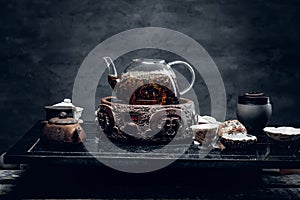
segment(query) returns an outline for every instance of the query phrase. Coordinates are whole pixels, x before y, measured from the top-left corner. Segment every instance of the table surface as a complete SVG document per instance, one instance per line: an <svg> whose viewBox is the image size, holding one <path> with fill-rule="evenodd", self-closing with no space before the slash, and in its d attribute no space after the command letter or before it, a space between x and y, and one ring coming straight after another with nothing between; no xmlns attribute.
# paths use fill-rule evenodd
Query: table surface
<svg viewBox="0 0 300 200"><path fill-rule="evenodd" d="M0 198L15 199L29 199L62 198L66 199L83 198L134 198L138 199L143 198L158 198L181 199L185 198L200 199L300 199L300 174L283 175L273 172L249 171L248 173L237 171L217 170L193 171L175 171L168 169L146 174L129 174L114 171L110 169L80 168L51 166L45 168L29 167L25 170L0 170Z"/></svg>

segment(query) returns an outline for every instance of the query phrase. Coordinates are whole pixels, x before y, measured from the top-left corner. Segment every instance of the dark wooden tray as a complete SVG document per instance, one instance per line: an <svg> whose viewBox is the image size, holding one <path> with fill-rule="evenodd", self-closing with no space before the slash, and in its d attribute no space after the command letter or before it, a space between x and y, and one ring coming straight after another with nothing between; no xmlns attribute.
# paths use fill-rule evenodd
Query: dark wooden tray
<svg viewBox="0 0 300 200"><path fill-rule="evenodd" d="M291 147L270 142L267 138L262 137L254 149L236 151L213 149L208 154L200 151L197 146L192 144L186 152L182 155L178 156L182 147L181 145L174 145L171 147L172 151L156 153L151 153L151 149L160 147L158 146L139 146L119 144L119 147L127 151L121 152L109 147L104 141L95 139L97 135L98 128L95 122L85 122L83 125L88 137L84 145L74 147L66 149L44 147L39 140L41 126L41 122L38 122L7 152L4 158L6 163L11 164L68 164L104 166L99 160L120 165L124 165L129 166L133 163L141 165L147 165L151 162L158 162L170 160L177 156L179 157L170 167L199 168L289 168L300 168L300 145L294 145Z"/></svg>

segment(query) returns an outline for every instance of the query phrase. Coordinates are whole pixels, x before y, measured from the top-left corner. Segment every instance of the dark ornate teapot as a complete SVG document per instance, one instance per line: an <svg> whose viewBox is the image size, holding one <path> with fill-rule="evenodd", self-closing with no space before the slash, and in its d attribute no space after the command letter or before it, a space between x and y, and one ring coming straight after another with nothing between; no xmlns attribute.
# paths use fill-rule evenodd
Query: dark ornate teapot
<svg viewBox="0 0 300 200"><path fill-rule="evenodd" d="M47 144L78 144L84 142L86 138L86 136L85 132L80 125L77 120L71 117L67 117L67 113L63 112L62 111L58 117L54 117L52 118L47 122L42 130L41 137L41 141Z"/></svg>
<svg viewBox="0 0 300 200"><path fill-rule="evenodd" d="M131 63L127 66L121 75L118 75L115 65L110 57L103 57L109 69L108 81L110 85L114 90L116 98L122 101L127 104L127 103L135 105L152 105L156 104L163 105L178 104L179 102L180 95L182 95L189 91L192 87L194 83L195 79L195 74L193 69L187 62L181 61L174 61L167 64L164 60L156 59L133 59ZM178 83L174 72L171 67L171 65L182 64L186 66L189 70L192 76L191 82L188 87L181 91L179 91Z"/></svg>

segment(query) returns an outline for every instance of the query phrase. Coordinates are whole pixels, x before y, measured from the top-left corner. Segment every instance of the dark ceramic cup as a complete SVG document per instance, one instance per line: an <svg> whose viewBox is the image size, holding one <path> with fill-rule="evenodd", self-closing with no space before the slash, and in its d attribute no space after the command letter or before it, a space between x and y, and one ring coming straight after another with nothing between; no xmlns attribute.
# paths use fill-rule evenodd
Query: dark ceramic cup
<svg viewBox="0 0 300 200"><path fill-rule="evenodd" d="M237 107L237 117L240 122L245 126L248 132L255 135L263 129L267 124L271 116L272 112L272 106L270 100L270 98L266 96L262 93L246 93L240 96L239 97Z"/></svg>

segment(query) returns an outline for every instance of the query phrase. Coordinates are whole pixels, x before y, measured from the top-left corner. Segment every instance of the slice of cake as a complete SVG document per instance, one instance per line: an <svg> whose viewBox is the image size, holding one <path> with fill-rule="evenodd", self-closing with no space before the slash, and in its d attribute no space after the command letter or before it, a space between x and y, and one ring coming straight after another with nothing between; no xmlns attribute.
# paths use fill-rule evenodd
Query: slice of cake
<svg viewBox="0 0 300 200"><path fill-rule="evenodd" d="M244 125L237 120L228 120L221 124L220 127L219 133L220 137L220 141L225 148L234 149L239 149L248 148L256 144L257 140L256 136L255 136L248 134L246 129Z"/></svg>

